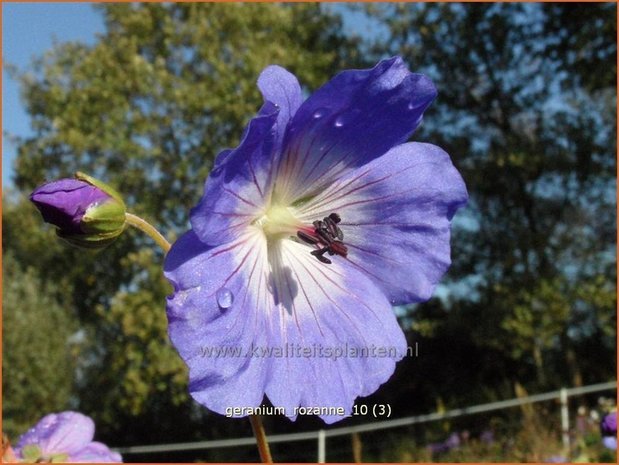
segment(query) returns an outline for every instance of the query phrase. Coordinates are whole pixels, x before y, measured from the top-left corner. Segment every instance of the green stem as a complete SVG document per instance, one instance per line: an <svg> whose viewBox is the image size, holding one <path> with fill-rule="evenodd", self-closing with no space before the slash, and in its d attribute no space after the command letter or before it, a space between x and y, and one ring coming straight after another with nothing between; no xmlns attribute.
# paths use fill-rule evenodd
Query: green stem
<svg viewBox="0 0 619 465"><path fill-rule="evenodd" d="M126 213L126 223L142 231L152 238L163 250L166 254L170 249L171 245L159 231L145 220L135 215L130 213Z"/></svg>
<svg viewBox="0 0 619 465"><path fill-rule="evenodd" d="M257 444L262 464L263 463L273 463L270 451L262 421L259 415L250 415L249 417L254 434Z"/></svg>

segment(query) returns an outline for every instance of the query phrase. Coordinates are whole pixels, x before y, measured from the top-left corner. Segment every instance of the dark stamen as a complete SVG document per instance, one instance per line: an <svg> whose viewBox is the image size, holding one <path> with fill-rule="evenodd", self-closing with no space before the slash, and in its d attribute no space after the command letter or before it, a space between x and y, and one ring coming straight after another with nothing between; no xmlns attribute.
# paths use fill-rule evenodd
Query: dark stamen
<svg viewBox="0 0 619 465"><path fill-rule="evenodd" d="M332 213L327 217L330 218L335 224L340 223L341 219L341 217L336 213Z"/></svg>
<svg viewBox="0 0 619 465"><path fill-rule="evenodd" d="M336 236L337 238L338 229L339 229L334 221L329 217L328 216L325 220L326 229L327 229L331 237L335 238Z"/></svg>
<svg viewBox="0 0 619 465"><path fill-rule="evenodd" d="M298 232L296 237L309 244L321 247L311 252L321 263L329 264L333 262L324 256L327 252L330 256L337 255L346 257L348 252L347 248L343 243L344 234L337 224L341 222L341 217L336 213L332 213L322 220L317 220L312 223L314 230L312 231L308 228Z"/></svg>
<svg viewBox="0 0 619 465"><path fill-rule="evenodd" d="M297 231L297 236L304 241L310 244L316 244L320 243L320 239L314 236L312 236L302 231Z"/></svg>
<svg viewBox="0 0 619 465"><path fill-rule="evenodd" d="M316 231L316 232L322 241L322 242L326 244L330 244L333 242L333 238L329 233L327 230L323 230L321 229Z"/></svg>
<svg viewBox="0 0 619 465"><path fill-rule="evenodd" d="M333 242L330 246L330 253L331 251L335 254L345 257L347 256L348 249L347 248L343 243L339 242Z"/></svg>
<svg viewBox="0 0 619 465"><path fill-rule="evenodd" d="M330 250L326 247L321 249L312 251L311 254L315 256L317 259L323 263L327 264L331 264L333 262L324 256L324 253Z"/></svg>

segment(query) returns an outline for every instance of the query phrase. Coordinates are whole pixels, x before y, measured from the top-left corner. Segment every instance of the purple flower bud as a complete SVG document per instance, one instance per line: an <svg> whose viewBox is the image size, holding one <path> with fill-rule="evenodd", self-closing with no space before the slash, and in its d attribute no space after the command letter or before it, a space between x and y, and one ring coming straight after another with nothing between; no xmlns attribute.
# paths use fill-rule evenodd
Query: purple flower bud
<svg viewBox="0 0 619 465"><path fill-rule="evenodd" d="M119 194L110 187L103 183L79 172L74 179L63 179L47 183L39 187L31 194L30 199L40 211L45 221L58 227L57 232L58 236L75 246L85 248L103 248L116 239L124 230L126 208Z"/></svg>
<svg viewBox="0 0 619 465"><path fill-rule="evenodd" d="M617 432L617 416L616 412L611 412L603 417L601 424L601 432L603 436L616 436Z"/></svg>
<svg viewBox="0 0 619 465"><path fill-rule="evenodd" d="M41 213L45 222L55 225L65 233L83 233L81 226L81 221L88 208L113 198L97 187L79 179L62 179L44 184L36 189L30 196L30 200L34 203Z"/></svg>

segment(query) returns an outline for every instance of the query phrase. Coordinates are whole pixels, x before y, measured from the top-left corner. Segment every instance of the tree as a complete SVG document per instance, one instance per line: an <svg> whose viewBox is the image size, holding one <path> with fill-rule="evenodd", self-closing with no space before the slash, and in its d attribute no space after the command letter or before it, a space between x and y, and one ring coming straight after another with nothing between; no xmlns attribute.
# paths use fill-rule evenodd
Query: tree
<svg viewBox="0 0 619 465"><path fill-rule="evenodd" d="M75 315L58 304L54 297L55 290L53 285L43 285L35 268L22 269L12 253L5 250L3 261L3 356L2 362L3 430L14 440L33 426L44 414L67 409L70 405L75 378L76 358L81 348Z"/></svg>
<svg viewBox="0 0 619 465"><path fill-rule="evenodd" d="M37 61L33 73L23 73L20 78L35 127L35 136L20 143L15 182L20 189L29 190L44 178L65 176L79 169L116 181L118 190L127 194L127 203L159 223L178 230L186 227L188 209L195 204L214 157L222 149L237 144L247 119L259 107L261 99L255 83L261 70L269 64L276 63L289 68L306 86L315 87L325 81L341 63L338 48L345 43L338 35L339 23L334 17L321 13L319 5L153 5L118 5L102 5L108 32L92 47L77 43L63 44Z"/></svg>
<svg viewBox="0 0 619 465"><path fill-rule="evenodd" d="M537 388L555 385L566 371L583 374L573 353L585 340L593 340L601 352L615 352L615 196L616 6L612 4L580 5L484 4L394 4L369 8L374 18L389 31L386 40L377 39L372 49L378 54L401 54L416 69L432 76L440 93L415 138L438 144L452 154L467 183L471 197L468 209L456 218L449 308L447 319L462 319L455 312L474 314L479 327L471 327L470 338L476 347L503 351L504 366L511 366L510 359L520 361L513 379L532 379ZM614 377L614 365L606 364L585 381L600 381L597 376ZM563 357L562 369L545 361ZM416 320L423 326L437 322ZM601 296L599 301L592 300L593 293ZM423 318L423 310L412 314ZM592 72L594 63L601 73Z"/></svg>
<svg viewBox="0 0 619 465"><path fill-rule="evenodd" d="M346 57L349 66L355 57L353 44L341 34L341 20L317 4L106 4L99 7L105 19L106 31L92 47L78 43L59 44L35 62L32 70L17 73L36 134L19 142L15 184L25 194L45 180L67 176L79 169L109 182L123 194L130 210L163 228L170 241L187 227L189 209L198 202L215 154L238 143L243 128L262 102L255 84L261 70L269 64L280 64L295 73L303 84L315 88L337 71ZM131 231L102 253L91 255L66 249L45 252L53 234L49 229L45 240L20 255L20 264L39 267L43 284L61 279L82 324L90 327L94 341L79 389L80 408L94 415L101 433L114 436L112 444L200 437L207 431L187 395L185 367L166 339L165 295L170 291L161 274L162 253L145 250L153 244ZM216 423L209 423L209 430L224 429Z"/></svg>

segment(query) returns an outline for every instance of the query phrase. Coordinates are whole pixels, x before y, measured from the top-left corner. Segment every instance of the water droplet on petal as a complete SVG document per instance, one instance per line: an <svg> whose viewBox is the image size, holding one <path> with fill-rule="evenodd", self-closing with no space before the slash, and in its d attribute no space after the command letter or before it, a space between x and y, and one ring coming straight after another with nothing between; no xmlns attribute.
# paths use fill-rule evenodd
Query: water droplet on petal
<svg viewBox="0 0 619 465"><path fill-rule="evenodd" d="M322 118L326 113L327 115L328 110L324 108L318 108L313 114L313 118L316 119Z"/></svg>
<svg viewBox="0 0 619 465"><path fill-rule="evenodd" d="M216 292L216 296L217 302L220 308L226 309L232 306L234 300L234 296L232 292L227 288L223 287Z"/></svg>
<svg viewBox="0 0 619 465"><path fill-rule="evenodd" d="M361 109L355 108L345 112L341 114L335 119L334 124L335 127L340 128L344 126L355 122L361 113Z"/></svg>
<svg viewBox="0 0 619 465"><path fill-rule="evenodd" d="M409 103L407 107L409 111L415 110L419 108L423 103L424 102L414 101L409 102Z"/></svg>

